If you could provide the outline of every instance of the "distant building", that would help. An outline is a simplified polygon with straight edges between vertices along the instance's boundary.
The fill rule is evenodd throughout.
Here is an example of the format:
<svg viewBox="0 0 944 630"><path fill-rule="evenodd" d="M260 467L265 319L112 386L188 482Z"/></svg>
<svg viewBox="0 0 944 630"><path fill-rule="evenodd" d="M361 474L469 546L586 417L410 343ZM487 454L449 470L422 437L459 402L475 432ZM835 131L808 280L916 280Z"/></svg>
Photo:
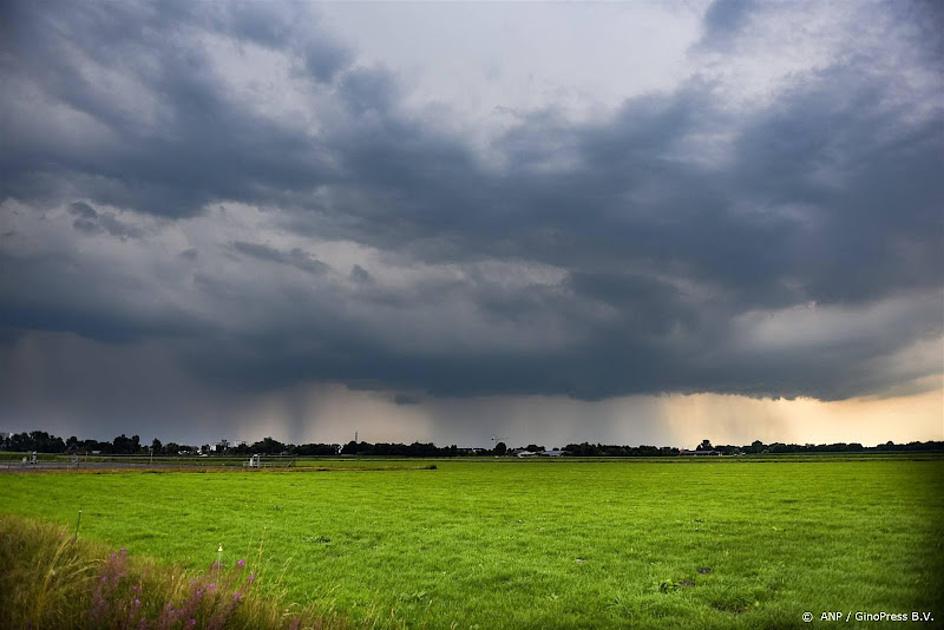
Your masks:
<svg viewBox="0 0 944 630"><path fill-rule="evenodd" d="M538 453L539 456L546 457L561 457L565 452L558 449L553 449L551 450Z"/></svg>
<svg viewBox="0 0 944 630"><path fill-rule="evenodd" d="M693 456L697 457L704 456L720 456L723 454L719 451L715 450L683 450L685 449L679 451L679 455L684 456Z"/></svg>

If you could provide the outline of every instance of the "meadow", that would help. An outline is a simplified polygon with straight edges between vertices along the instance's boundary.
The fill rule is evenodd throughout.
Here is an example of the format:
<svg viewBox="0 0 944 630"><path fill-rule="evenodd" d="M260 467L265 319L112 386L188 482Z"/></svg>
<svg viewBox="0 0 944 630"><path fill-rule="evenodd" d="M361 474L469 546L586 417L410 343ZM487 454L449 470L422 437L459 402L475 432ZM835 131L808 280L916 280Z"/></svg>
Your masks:
<svg viewBox="0 0 944 630"><path fill-rule="evenodd" d="M342 616L355 624L440 628L459 627L798 627L803 611L932 611L944 619L939 593L944 591L944 460L937 456L827 457L644 461L634 460L332 460L299 462L310 472L255 471L207 472L40 472L0 474L0 511L73 527L81 510L80 537L184 568L204 569L216 560L222 542L224 565L246 560L261 572L259 587L287 600Z"/></svg>

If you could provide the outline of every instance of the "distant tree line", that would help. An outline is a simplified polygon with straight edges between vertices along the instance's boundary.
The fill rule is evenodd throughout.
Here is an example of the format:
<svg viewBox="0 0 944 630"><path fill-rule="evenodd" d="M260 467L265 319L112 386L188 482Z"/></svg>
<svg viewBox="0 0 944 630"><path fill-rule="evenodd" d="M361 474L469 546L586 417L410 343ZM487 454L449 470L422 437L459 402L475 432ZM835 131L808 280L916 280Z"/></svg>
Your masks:
<svg viewBox="0 0 944 630"><path fill-rule="evenodd" d="M291 444L266 437L256 442L232 444L226 441L198 446L171 442L164 443L156 438L150 443L142 443L139 436L121 434L109 442L90 439L81 440L74 436L64 439L41 430L10 434L0 434L0 450L22 452L145 455L224 455L239 456L252 454L298 456L334 456L338 455L416 457L452 457L474 455L494 455L543 454L547 452L544 446L533 444L520 448L512 448L499 441L492 449L476 448L460 448L455 445L440 447L432 443L373 443L351 441L343 445L321 443ZM758 440L746 445L712 445L709 440L704 440L693 450L645 445L635 446L582 443L568 445L559 450L562 455L586 457L651 457L693 455L740 455L808 453L944 451L944 441L911 442L898 444L891 441L868 448L859 443L805 444L764 443Z"/></svg>
<svg viewBox="0 0 944 630"><path fill-rule="evenodd" d="M616 457L633 457L676 456L680 454L680 449L673 447L661 447L642 445L637 447L621 445L592 444L584 442L579 444L569 444L562 449L568 455L587 457L595 456Z"/></svg>
<svg viewBox="0 0 944 630"><path fill-rule="evenodd" d="M898 444L891 441L870 447L857 443L805 444L788 444L777 442L766 445L758 439L748 445L712 445L709 440L704 440L692 451L671 447L660 447L643 445L635 447L627 446L583 443L579 444L569 444L562 449L568 455L588 457L596 456L617 457L638 457L673 456L689 454L696 455L744 455L767 454L813 453L870 452L944 451L944 441L911 442Z"/></svg>
<svg viewBox="0 0 944 630"><path fill-rule="evenodd" d="M340 452L341 455L364 455L418 457L454 457L460 454L458 447L454 445L443 447L438 447L432 443L426 443L414 442L408 445L400 443L372 443L351 441L344 445Z"/></svg>
<svg viewBox="0 0 944 630"><path fill-rule="evenodd" d="M138 435L128 436L121 434L109 442L90 439L81 440L74 436L64 440L44 431L32 431L6 435L0 433L0 450L23 452L101 454L144 455L246 455L259 453L265 455L310 456L363 455L417 457L448 457L480 451L480 449L460 449L455 445L439 447L432 443L415 442L411 444L351 442L344 445L320 443L291 444L281 442L270 437L251 443L242 442L235 444L224 441L214 444L192 445L173 442L164 443L156 438L149 444L143 443Z"/></svg>

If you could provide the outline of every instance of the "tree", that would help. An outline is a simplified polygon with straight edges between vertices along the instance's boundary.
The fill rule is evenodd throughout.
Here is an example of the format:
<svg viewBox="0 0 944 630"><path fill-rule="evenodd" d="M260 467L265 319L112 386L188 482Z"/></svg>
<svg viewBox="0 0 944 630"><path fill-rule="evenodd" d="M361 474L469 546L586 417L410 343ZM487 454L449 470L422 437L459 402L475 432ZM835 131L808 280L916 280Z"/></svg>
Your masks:
<svg viewBox="0 0 944 630"><path fill-rule="evenodd" d="M504 456L507 452L507 445L503 442L498 442L494 448L494 453L499 456Z"/></svg>
<svg viewBox="0 0 944 630"><path fill-rule="evenodd" d="M157 438L153 438L151 445L151 451L157 453L161 453L163 448L163 443Z"/></svg>
<svg viewBox="0 0 944 630"><path fill-rule="evenodd" d="M710 451L715 450L711 443L708 439L704 439L696 448L696 451Z"/></svg>
<svg viewBox="0 0 944 630"><path fill-rule="evenodd" d="M296 454L302 456L332 456L338 454L340 446L336 444L329 444L311 443L298 445L295 450Z"/></svg>
<svg viewBox="0 0 944 630"><path fill-rule="evenodd" d="M285 450L286 445L276 440L269 436L260 441L255 442L251 447L251 450L256 453L269 454L275 455L280 454Z"/></svg>
<svg viewBox="0 0 944 630"><path fill-rule="evenodd" d="M124 433L115 437L112 443L113 452L123 454L135 453L139 444L138 445L139 436L133 436L132 438L128 438Z"/></svg>

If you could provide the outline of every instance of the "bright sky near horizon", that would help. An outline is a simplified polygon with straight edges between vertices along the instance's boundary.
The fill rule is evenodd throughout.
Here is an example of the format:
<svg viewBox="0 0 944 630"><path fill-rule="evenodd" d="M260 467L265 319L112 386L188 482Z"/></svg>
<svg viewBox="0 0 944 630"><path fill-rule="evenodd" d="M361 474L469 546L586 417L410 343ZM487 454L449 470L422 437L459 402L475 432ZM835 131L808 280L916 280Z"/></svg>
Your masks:
<svg viewBox="0 0 944 630"><path fill-rule="evenodd" d="M0 431L34 429L108 439L120 432L196 443L218 438L341 442L358 430L363 439L487 445L490 434L555 446L574 441L692 445L698 442L944 440L944 13L932 2L818 2L679 1L619 3L3 3L0 18Z"/></svg>

